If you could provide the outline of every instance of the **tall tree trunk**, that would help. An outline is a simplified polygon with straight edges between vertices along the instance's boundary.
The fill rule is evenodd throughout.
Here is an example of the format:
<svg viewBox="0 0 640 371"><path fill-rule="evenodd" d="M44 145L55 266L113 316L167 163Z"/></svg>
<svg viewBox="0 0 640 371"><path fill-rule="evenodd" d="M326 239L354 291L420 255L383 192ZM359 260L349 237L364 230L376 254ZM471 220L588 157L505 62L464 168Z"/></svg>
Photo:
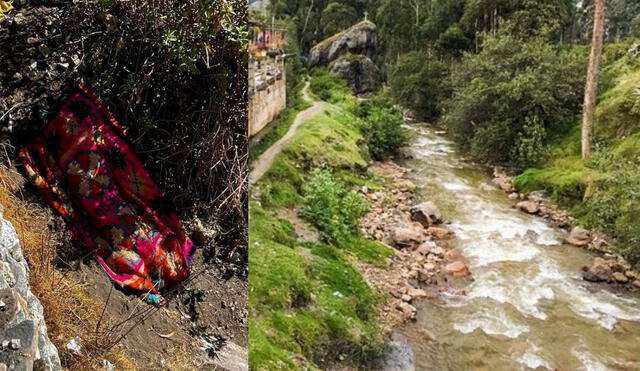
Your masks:
<svg viewBox="0 0 640 371"><path fill-rule="evenodd" d="M605 13L605 0L596 0L595 3L592 41L592 46L590 56L585 89L585 95L583 109L582 132L582 157L585 158L589 156L591 152L594 113L597 97L598 77L603 45Z"/></svg>

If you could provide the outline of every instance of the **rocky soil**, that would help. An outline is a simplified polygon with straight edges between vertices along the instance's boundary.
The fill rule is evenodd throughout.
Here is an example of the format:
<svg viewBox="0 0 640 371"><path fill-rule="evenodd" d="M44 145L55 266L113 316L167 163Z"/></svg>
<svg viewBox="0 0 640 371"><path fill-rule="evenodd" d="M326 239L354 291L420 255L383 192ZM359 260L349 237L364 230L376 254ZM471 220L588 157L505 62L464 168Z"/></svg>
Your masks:
<svg viewBox="0 0 640 371"><path fill-rule="evenodd" d="M377 174L387 179L389 185L385 190L378 192L370 192L365 187L361 191L370 202L370 212L364 217L362 227L365 236L393 247L395 255L387 260L388 267L384 268L361 264L358 268L369 283L390 296L382 311L383 325L388 329L407 321L415 319L416 313L415 304L421 300L438 298L441 292L456 289L456 284L470 278L471 274L461 253L450 247L448 242L456 237L444 224L444 218L434 203L426 202L415 205L412 192L415 187L404 175L409 171L392 162L375 163L371 169Z"/></svg>
<svg viewBox="0 0 640 371"><path fill-rule="evenodd" d="M600 256L594 258L590 266L583 266L583 279L592 282L608 283L616 287L640 292L640 272L636 269L623 257L613 251L610 247L610 239L601 233L583 228L577 225L577 221L544 197L544 192L533 192L526 194L517 192L509 176L497 170L494 170L494 182L500 189L509 194L509 198L517 203L513 206L525 213L539 216L547 221L552 226L564 229L568 232L565 242L572 245L593 251Z"/></svg>
<svg viewBox="0 0 640 371"><path fill-rule="evenodd" d="M58 370L62 369L57 348L49 341L42 305L32 292L29 283L29 268L26 260L22 252L16 232L12 225L3 218L3 210L0 204L0 370L28 370L37 369Z"/></svg>

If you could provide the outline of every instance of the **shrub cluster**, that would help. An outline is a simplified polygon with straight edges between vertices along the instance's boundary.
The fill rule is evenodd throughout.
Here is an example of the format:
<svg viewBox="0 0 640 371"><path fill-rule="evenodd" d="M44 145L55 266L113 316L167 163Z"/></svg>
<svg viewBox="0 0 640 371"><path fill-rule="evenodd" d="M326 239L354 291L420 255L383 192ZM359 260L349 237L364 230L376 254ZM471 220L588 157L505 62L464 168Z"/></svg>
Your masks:
<svg viewBox="0 0 640 371"><path fill-rule="evenodd" d="M311 182L304 188L304 208L301 215L312 222L319 230L324 241L338 246L359 235L360 218L365 214L367 209L364 199L358 194L348 190L333 177L328 171L318 170L313 175Z"/></svg>
<svg viewBox="0 0 640 371"><path fill-rule="evenodd" d="M532 166L544 159L547 151L545 138L551 134L565 131L571 126L581 109L584 85L585 55L571 50L562 50L539 39L524 41L500 32L497 36L487 38L480 53L466 55L462 62L454 67L452 78L454 87L452 97L446 102L443 120L457 140L479 160L521 169Z"/></svg>
<svg viewBox="0 0 640 371"><path fill-rule="evenodd" d="M408 142L409 138L408 132L404 126L404 119L402 114L393 104L389 99L381 95L379 95L367 100L358 102L352 110L354 114L363 120L362 131L369 153L376 160L384 160L395 154L398 150Z"/></svg>
<svg viewBox="0 0 640 371"><path fill-rule="evenodd" d="M321 68L317 68L311 71L311 78L310 87L312 92L320 99L332 103L337 103L343 101L346 96L350 94L350 90L348 87L346 82L342 79L329 73L326 69Z"/></svg>

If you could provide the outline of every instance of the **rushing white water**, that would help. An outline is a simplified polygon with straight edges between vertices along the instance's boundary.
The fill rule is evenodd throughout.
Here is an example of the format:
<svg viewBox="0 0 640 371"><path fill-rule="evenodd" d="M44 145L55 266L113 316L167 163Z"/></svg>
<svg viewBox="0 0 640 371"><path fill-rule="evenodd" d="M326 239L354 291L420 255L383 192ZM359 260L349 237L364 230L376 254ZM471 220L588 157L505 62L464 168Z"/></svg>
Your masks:
<svg viewBox="0 0 640 371"><path fill-rule="evenodd" d="M589 261L590 256L583 250L564 245L565 232L548 226L542 219L519 212L481 169L465 162L452 143L425 126L415 125L416 138L406 152L412 157L403 164L413 170L411 177L418 186L418 199L435 201L451 222L450 227L456 234L455 246L468 258L474 281L465 287L465 295L453 294L445 295L442 302L425 304L420 310L418 324L409 327L409 341L414 349L418 369L572 369L593 370L616 369L640 369L640 298L618 294L582 280L580 267ZM433 356L435 348L443 357L436 360ZM424 333L434 334L434 339L425 337Z"/></svg>

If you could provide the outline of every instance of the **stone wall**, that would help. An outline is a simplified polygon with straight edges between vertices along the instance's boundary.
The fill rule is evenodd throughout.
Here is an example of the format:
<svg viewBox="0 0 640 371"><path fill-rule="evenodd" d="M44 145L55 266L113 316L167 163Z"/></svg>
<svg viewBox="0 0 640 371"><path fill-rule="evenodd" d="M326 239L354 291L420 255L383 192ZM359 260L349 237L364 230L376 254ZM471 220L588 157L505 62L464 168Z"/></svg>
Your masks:
<svg viewBox="0 0 640 371"><path fill-rule="evenodd" d="M62 370L56 347L50 342L47 332L47 328L43 315L43 306L31 291L29 283L29 268L22 252L16 231L10 223L3 218L3 208L0 204L0 369L17 370Z"/></svg>
<svg viewBox="0 0 640 371"><path fill-rule="evenodd" d="M249 134L251 137L259 132L272 121L276 118L278 114L286 108L286 75L284 66L282 66L280 78L267 81L263 84L250 87L249 110Z"/></svg>

